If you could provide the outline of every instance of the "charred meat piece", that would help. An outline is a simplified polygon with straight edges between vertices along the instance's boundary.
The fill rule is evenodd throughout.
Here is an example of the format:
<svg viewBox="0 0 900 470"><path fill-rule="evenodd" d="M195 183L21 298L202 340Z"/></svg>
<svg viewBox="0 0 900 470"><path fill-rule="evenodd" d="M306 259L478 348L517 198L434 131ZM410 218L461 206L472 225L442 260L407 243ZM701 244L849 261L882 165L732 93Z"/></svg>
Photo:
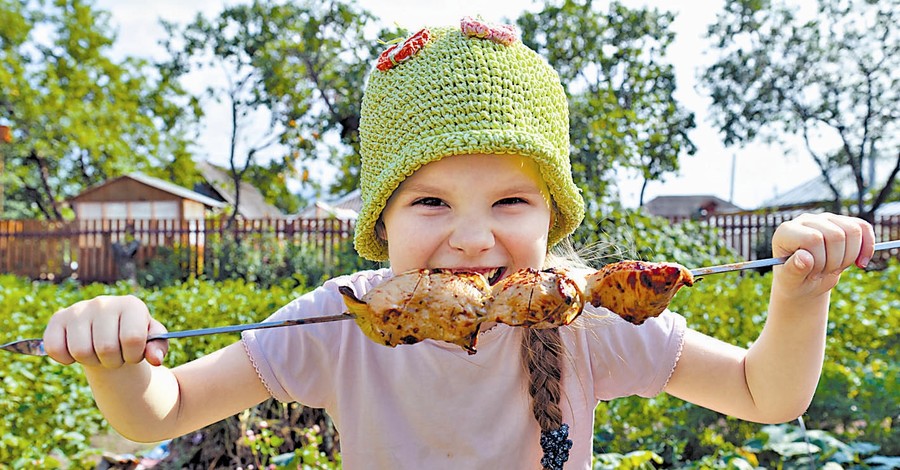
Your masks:
<svg viewBox="0 0 900 470"><path fill-rule="evenodd" d="M339 287L345 302L362 331L375 342L389 346L417 343L425 339L439 340L458 345L471 353L475 353L480 325L486 321L538 329L559 327L572 323L581 313L585 303L605 307L631 323L639 325L663 312L680 287L693 285L693 277L687 269L675 263L654 263L638 261L622 261L605 266L581 279L577 279L564 269L535 270L529 269L517 271L492 287L482 274L437 269L412 271L398 275L371 290L359 300L348 286Z"/></svg>
<svg viewBox="0 0 900 470"><path fill-rule="evenodd" d="M392 347L401 344L413 344L429 338L445 341L460 346L471 353L475 352L479 327L486 317L488 303L491 297L491 288L484 276L477 273L455 273L448 270L417 270L398 275L373 289L358 299L349 287L339 287L350 312L356 316L356 322L365 334L375 342Z"/></svg>
<svg viewBox="0 0 900 470"><path fill-rule="evenodd" d="M540 271L533 269L525 269L516 272L501 281L493 287L493 299L490 303L488 317L493 321L513 326L522 326L539 329L552 328L570 324L583 311L584 297L582 290L575 281L565 270L555 269Z"/></svg>
<svg viewBox="0 0 900 470"><path fill-rule="evenodd" d="M627 321L636 325L642 324L647 318L656 317L666 309L677 291L683 286L693 286L693 275L684 267L675 263L657 263L629 260L609 264L587 276L586 283L586 298L591 305L604 307L617 314Z"/></svg>

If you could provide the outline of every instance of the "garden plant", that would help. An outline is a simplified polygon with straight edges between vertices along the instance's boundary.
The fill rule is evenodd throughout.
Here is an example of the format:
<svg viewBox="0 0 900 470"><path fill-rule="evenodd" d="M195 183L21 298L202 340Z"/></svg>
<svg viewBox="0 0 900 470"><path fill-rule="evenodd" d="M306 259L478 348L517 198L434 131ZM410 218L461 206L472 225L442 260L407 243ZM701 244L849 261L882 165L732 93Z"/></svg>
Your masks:
<svg viewBox="0 0 900 470"><path fill-rule="evenodd" d="M900 468L900 314L900 264L894 259L877 271L849 270L833 293L825 365L815 399L802 420L772 427L731 419L664 394L652 399L627 398L601 404L596 411L595 440L595 469L716 468L728 469L777 468L887 469ZM48 318L56 309L96 295L135 293L147 303L152 314L173 330L259 321L328 276L360 268L347 246L339 266L325 267L305 264L303 247L285 247L272 243L266 249L284 251L246 256L249 264L218 280L185 278L159 261L144 270L146 286L35 282L0 274L0 325L7 339L40 336ZM0 414L0 468L95 468L103 449L95 445L94 437L112 432L95 406L79 366L62 366L46 358L7 355L0 364ZM271 401L168 443L168 455L156 468L340 468L340 438L324 411ZM756 336L766 314L764 299L772 277L769 273L748 272L706 277L676 296L671 307L702 331L746 346ZM592 222L604 236L583 242L599 246L633 247L608 255L613 258L637 257L649 260L675 260L690 267L735 260L714 236L701 235L692 224L667 225L641 214L618 213ZM171 340L167 364L178 365L237 340L234 334ZM244 280L240 273L284 273L275 278ZM618 234L609 227L632 226L628 234ZM642 237L641 233L656 233L655 238Z"/></svg>

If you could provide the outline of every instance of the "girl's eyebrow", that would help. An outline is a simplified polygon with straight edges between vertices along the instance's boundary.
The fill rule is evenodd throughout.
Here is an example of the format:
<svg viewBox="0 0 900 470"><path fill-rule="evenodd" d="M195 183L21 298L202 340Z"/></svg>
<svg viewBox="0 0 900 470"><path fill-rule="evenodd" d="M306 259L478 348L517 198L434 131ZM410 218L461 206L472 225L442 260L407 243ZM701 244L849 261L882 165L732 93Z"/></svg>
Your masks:
<svg viewBox="0 0 900 470"><path fill-rule="evenodd" d="M413 182L406 185L404 181L395 191L397 193L432 194L441 194L446 191L439 186Z"/></svg>
<svg viewBox="0 0 900 470"><path fill-rule="evenodd" d="M515 185L508 187L502 187L498 188L498 192L511 193L517 193L536 194L545 192L542 187L536 186L532 184L522 184L520 185Z"/></svg>
<svg viewBox="0 0 900 470"><path fill-rule="evenodd" d="M394 192L401 193L419 195L423 194L440 196L448 192L446 188L440 185L431 184L416 182L410 182L406 185L404 181ZM501 182L501 186L495 186L492 192L499 197L510 195L523 194L544 194L548 190L532 183L514 183L508 186L503 186Z"/></svg>

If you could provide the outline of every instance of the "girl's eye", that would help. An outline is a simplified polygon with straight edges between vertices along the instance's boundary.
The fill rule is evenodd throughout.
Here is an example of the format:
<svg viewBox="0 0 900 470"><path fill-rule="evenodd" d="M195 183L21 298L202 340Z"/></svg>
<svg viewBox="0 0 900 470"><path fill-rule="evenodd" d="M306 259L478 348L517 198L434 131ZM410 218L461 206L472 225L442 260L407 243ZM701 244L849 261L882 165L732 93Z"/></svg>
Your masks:
<svg viewBox="0 0 900 470"><path fill-rule="evenodd" d="M414 201L412 205L420 205L434 207L438 207L444 205L444 203L441 199L434 197L424 197Z"/></svg>
<svg viewBox="0 0 900 470"><path fill-rule="evenodd" d="M527 201L521 198L517 197L512 197L508 198L504 198L500 200L495 203L497 205L511 205L527 203Z"/></svg>

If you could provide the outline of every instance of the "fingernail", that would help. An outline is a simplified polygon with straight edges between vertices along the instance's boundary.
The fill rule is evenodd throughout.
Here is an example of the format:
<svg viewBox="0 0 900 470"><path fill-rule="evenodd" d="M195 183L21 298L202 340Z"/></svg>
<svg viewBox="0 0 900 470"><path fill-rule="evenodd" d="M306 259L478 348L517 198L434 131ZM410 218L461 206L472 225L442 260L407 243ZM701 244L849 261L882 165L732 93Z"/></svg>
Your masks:
<svg viewBox="0 0 900 470"><path fill-rule="evenodd" d="M162 364L164 356L162 350L156 350L154 354L154 356L156 359L158 364Z"/></svg>
<svg viewBox="0 0 900 470"><path fill-rule="evenodd" d="M864 257L860 259L860 261L859 266L862 268L866 268L868 265L870 261L870 258L868 257Z"/></svg>

